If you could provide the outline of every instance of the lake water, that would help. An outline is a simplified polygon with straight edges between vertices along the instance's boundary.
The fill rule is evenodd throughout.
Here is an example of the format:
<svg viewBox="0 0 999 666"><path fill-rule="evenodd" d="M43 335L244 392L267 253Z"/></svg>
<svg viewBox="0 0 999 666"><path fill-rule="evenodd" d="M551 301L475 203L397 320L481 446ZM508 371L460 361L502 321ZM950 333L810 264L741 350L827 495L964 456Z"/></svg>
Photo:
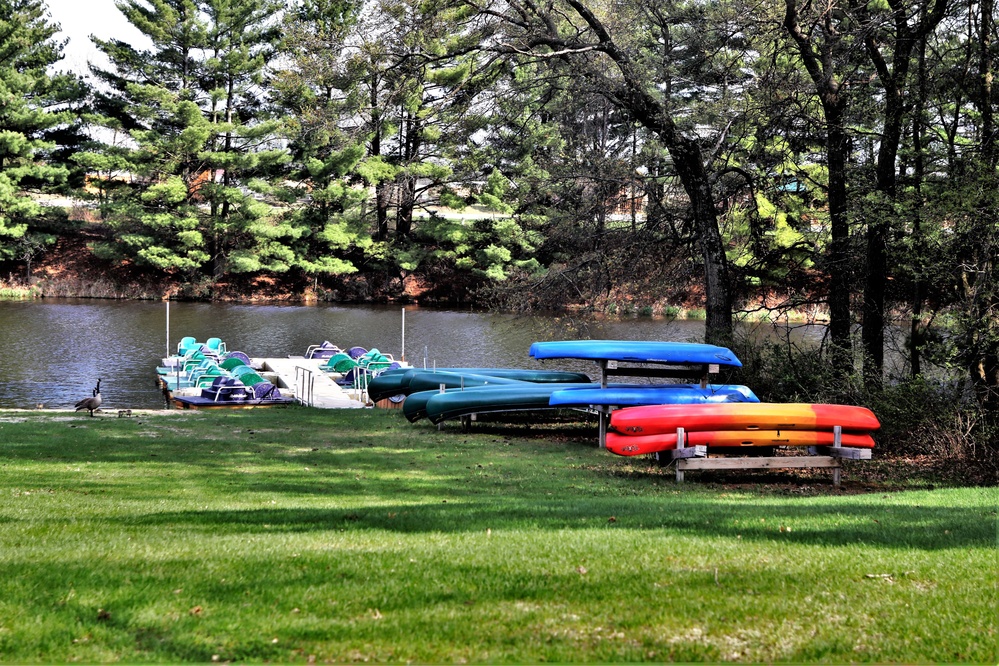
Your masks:
<svg viewBox="0 0 999 666"><path fill-rule="evenodd" d="M123 301L83 299L46 299L28 302L0 301L0 408L71 408L80 398L89 397L98 377L102 378L103 409L162 408L165 400L155 381L155 368L184 335L203 341L210 337L222 337L230 351L240 350L253 357L281 357L304 354L308 346L328 340L341 347L361 346L404 357L415 366L541 367L528 353L532 341L581 338L601 339L703 341L703 322L646 318L614 318L588 322L566 317L516 315L407 307L405 311L405 347L403 351L403 310L400 306L272 305L247 305L208 303L171 303L169 307L169 341L167 335L167 306L161 302ZM587 371L594 377L594 364L548 361L544 367ZM803 329L798 335L817 338L823 329Z"/></svg>

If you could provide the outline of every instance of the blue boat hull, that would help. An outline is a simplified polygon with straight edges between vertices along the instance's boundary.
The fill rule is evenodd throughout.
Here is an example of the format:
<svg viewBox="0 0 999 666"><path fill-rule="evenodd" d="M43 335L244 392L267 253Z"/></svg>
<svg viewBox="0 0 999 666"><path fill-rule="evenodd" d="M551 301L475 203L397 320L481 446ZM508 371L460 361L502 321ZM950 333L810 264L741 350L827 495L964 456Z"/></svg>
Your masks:
<svg viewBox="0 0 999 666"><path fill-rule="evenodd" d="M560 358L617 361L639 363L652 363L674 365L707 365L714 364L732 367L742 367L741 362L732 351L724 347L697 343L609 340L572 340L568 341L534 342L530 348L530 355L537 359L555 359Z"/></svg>
<svg viewBox="0 0 999 666"><path fill-rule="evenodd" d="M739 385L709 385L705 388L692 384L676 384L639 387L578 388L559 390L552 393L549 402L551 406L573 407L600 406L622 407L667 404L697 404L735 402L759 402L758 398L749 388Z"/></svg>

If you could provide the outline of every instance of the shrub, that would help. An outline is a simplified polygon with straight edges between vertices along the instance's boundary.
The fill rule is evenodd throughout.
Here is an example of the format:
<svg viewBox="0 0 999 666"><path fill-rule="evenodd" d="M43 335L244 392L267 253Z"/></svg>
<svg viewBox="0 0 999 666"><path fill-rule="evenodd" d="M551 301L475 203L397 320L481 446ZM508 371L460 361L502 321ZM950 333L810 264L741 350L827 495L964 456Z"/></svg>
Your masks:
<svg viewBox="0 0 999 666"><path fill-rule="evenodd" d="M929 455L941 460L973 460L980 470L994 477L999 461L999 428L975 399L966 381L906 377L886 381L883 387L871 390L865 389L859 372L844 377L837 373L820 347L802 348L787 344L742 340L733 345L744 365L737 377L731 378L750 386L762 402L798 402L852 404L870 407L881 421L881 428L876 434L879 452L898 455Z"/></svg>

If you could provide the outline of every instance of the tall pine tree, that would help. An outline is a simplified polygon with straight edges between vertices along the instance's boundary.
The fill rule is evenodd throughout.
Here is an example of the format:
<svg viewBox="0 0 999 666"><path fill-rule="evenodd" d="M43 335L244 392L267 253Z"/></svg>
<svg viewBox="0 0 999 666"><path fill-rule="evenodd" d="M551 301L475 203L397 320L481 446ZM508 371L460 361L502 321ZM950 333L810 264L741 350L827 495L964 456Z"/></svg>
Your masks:
<svg viewBox="0 0 999 666"><path fill-rule="evenodd" d="M144 50L117 40L94 40L113 65L109 70L94 70L108 90L100 97L98 122L124 138L113 151L106 148L79 158L90 165L102 164L108 154L120 155L119 177L129 182L108 203L106 216L108 239L94 249L103 256L127 258L161 270L219 278L227 274L288 270L291 253L286 244L293 232L283 223L273 195L287 152L282 148L278 121L268 118L265 103L265 73L277 39L276 3L266 0L122 0L117 5L133 25L149 38L152 47Z"/></svg>
<svg viewBox="0 0 999 666"><path fill-rule="evenodd" d="M48 20L42 0L0 0L0 260L22 260L30 266L31 257L43 246L54 241L54 237L33 231L32 224L43 212L37 202L27 194L28 190L40 190L66 182L69 172L65 165L59 164L55 153L59 147L55 137L74 123L75 111L70 107L82 98L82 89L75 77L68 74L53 74L48 71L61 59L62 45L53 39L59 28Z"/></svg>

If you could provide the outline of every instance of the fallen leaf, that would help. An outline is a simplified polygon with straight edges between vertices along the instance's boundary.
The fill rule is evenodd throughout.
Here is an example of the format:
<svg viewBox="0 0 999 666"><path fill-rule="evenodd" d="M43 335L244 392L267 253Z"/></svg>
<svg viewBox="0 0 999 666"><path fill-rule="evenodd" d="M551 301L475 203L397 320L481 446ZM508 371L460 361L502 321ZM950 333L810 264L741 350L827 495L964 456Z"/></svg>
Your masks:
<svg viewBox="0 0 999 666"><path fill-rule="evenodd" d="M372 614L372 618L376 620L379 620L383 618L383 617L379 610L375 608Z"/></svg>
<svg viewBox="0 0 999 666"><path fill-rule="evenodd" d="M198 616L202 615L203 611L203 606L197 605L189 610L189 614L193 616Z"/></svg>

